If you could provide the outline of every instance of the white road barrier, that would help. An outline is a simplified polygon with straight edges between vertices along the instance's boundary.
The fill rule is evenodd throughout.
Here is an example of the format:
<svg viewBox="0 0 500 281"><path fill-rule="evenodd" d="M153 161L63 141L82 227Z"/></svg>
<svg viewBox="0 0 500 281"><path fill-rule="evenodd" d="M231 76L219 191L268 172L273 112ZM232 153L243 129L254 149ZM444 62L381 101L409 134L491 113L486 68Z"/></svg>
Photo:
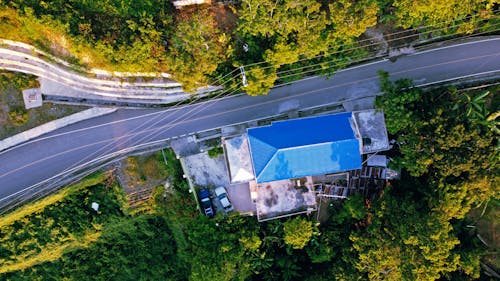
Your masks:
<svg viewBox="0 0 500 281"><path fill-rule="evenodd" d="M71 115L52 121L31 129L12 136L0 141L0 151L2 151L20 144L40 136L58 129L81 121L115 112L118 109L114 108L99 108L91 108Z"/></svg>

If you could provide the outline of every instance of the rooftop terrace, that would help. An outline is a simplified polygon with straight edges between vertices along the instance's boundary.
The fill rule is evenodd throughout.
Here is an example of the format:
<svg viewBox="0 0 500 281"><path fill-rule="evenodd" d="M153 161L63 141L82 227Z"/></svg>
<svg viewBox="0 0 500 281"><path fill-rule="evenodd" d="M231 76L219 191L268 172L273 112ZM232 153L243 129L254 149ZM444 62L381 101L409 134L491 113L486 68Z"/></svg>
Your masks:
<svg viewBox="0 0 500 281"><path fill-rule="evenodd" d="M256 184L254 180L250 184L250 190L256 206L258 221L264 221L298 214L311 212L316 210L316 197L311 176L304 178L289 180L282 180L260 184Z"/></svg>

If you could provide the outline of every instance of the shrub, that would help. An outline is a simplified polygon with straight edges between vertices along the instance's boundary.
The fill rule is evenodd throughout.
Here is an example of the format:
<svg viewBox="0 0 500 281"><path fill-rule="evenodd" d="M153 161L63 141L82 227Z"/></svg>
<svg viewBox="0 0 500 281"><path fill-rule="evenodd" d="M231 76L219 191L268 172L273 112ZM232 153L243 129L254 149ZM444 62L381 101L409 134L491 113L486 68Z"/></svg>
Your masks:
<svg viewBox="0 0 500 281"><path fill-rule="evenodd" d="M29 114L28 113L24 108L20 107L13 107L10 112L9 115L11 121L15 126L19 126L23 125L27 122L29 118Z"/></svg>
<svg viewBox="0 0 500 281"><path fill-rule="evenodd" d="M215 147L209 150L208 149L208 154L210 158L216 158L221 155L223 154L223 148L220 146L216 147Z"/></svg>

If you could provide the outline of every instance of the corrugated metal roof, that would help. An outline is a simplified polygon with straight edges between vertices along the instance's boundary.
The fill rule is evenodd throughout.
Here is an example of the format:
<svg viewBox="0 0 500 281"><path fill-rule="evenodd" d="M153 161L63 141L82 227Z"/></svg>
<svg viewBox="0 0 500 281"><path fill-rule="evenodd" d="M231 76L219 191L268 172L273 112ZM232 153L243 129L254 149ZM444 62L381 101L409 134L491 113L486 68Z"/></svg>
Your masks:
<svg viewBox="0 0 500 281"><path fill-rule="evenodd" d="M275 122L268 126L248 129L248 135L253 165L258 183L321 174L357 169L361 167L361 160L359 142L356 137L350 121L352 113L341 113L330 115Z"/></svg>

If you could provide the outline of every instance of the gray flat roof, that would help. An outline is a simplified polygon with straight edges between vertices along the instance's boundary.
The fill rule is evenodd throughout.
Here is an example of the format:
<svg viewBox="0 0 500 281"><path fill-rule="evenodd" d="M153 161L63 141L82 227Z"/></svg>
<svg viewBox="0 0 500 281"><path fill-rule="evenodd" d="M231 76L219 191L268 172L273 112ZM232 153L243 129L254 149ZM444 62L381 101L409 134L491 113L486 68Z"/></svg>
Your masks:
<svg viewBox="0 0 500 281"><path fill-rule="evenodd" d="M361 138L370 138L370 143L364 143L362 151L363 154L371 153L388 150L390 148L389 143L387 131L383 112L372 109L370 110L358 111L352 113L359 131Z"/></svg>
<svg viewBox="0 0 500 281"><path fill-rule="evenodd" d="M250 182L250 192L255 194L252 195L256 206L258 221L264 221L284 217L291 216L316 210L316 196L313 185L312 177L305 177L307 178L283 180L260 184L256 184L255 181Z"/></svg>

